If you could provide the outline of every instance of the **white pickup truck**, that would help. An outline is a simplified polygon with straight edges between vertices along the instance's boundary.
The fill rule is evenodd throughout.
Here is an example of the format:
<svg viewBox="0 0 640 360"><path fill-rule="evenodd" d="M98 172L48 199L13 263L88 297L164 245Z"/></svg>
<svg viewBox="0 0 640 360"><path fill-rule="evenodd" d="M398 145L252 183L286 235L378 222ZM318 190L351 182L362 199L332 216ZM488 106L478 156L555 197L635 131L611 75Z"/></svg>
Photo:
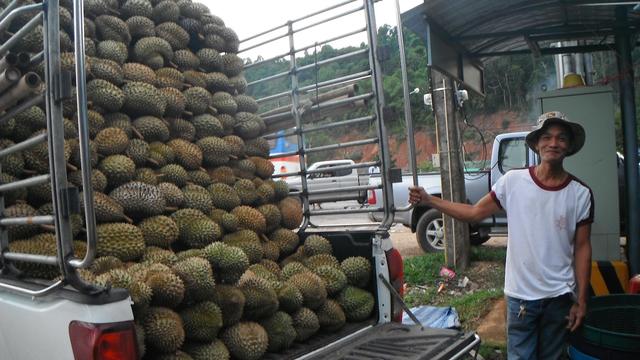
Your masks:
<svg viewBox="0 0 640 360"><path fill-rule="evenodd" d="M474 203L488 193L495 182L510 169L527 167L536 164L538 160L537 155L526 146L525 137L528 132L515 132L498 135L494 140L491 161L486 170L465 172L465 183L466 195L468 203ZM442 215L438 210L420 206L404 212L395 212L395 222L399 223L411 228L415 232L420 247L427 252L442 251L444 247L444 233ZM477 245L484 243L489 237L489 232L494 228L507 227L506 215L503 211L476 224L470 224L471 243ZM412 174L405 174L402 178L402 182L393 184L394 204L396 209L408 206L408 189L413 183ZM430 194L436 196L442 195L440 172L418 174L418 184L424 188ZM382 200L380 189L369 190L368 200L369 206L379 206ZM380 176L371 175L369 179L369 185L376 185L380 183ZM381 213L370 213L370 219L376 221L382 220Z"/></svg>
<svg viewBox="0 0 640 360"><path fill-rule="evenodd" d="M356 200L361 204L365 202L367 198L367 192L363 190L359 191L335 191L367 184L370 176L366 173L360 173L361 169L355 168L349 168L356 163L349 159L341 159L316 162L309 166L307 170L308 174L306 179L309 196L309 203L315 203L350 200ZM302 193L301 176L294 176L286 179L291 193Z"/></svg>

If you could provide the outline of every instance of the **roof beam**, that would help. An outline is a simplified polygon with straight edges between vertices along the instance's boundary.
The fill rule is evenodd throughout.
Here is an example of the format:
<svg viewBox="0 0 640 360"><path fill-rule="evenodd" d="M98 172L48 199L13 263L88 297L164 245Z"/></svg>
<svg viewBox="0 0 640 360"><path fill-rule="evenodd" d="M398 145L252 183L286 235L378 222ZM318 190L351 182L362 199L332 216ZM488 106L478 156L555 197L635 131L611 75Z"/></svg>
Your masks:
<svg viewBox="0 0 640 360"><path fill-rule="evenodd" d="M544 48L540 49L541 55L550 55L570 53L582 53L589 52L608 51L612 51L616 48L614 44L599 44L597 45L592 45L572 46L552 48ZM491 52L472 53L467 56L479 58L516 55L527 54L531 53L531 49L523 49L521 50L515 50Z"/></svg>
<svg viewBox="0 0 640 360"><path fill-rule="evenodd" d="M593 24L593 27L588 26L584 23L580 25L556 26L552 27L541 24L539 28L528 28L515 30L486 33L479 33L466 35L452 36L451 38L456 41L479 40L493 38L506 38L526 36L542 36L547 35L551 36L561 34L583 34L588 33L592 35L598 35L602 33L612 34L613 32L612 26L602 26L602 24ZM637 31L638 23L630 23L630 31Z"/></svg>
<svg viewBox="0 0 640 360"><path fill-rule="evenodd" d="M534 57L539 58L541 55L541 50L538 43L530 38L531 37L524 35L524 39L526 43Z"/></svg>

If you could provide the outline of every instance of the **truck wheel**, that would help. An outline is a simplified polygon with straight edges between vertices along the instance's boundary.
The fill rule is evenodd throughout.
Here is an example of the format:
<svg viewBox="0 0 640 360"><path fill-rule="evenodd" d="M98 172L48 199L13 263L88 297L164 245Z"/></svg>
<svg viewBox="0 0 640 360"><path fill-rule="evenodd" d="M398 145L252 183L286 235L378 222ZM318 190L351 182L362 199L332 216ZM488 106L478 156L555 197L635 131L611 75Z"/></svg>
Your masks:
<svg viewBox="0 0 640 360"><path fill-rule="evenodd" d="M426 252L439 252L444 250L444 230L442 214L441 212L435 209L430 209L421 216L418 222L416 230L416 236L420 247Z"/></svg>

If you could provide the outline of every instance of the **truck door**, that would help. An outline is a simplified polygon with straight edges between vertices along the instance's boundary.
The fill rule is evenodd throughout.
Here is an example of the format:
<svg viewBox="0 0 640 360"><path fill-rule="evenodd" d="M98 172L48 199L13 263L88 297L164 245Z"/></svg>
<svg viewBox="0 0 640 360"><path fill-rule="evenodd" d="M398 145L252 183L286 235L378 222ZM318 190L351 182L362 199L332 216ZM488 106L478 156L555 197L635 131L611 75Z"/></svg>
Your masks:
<svg viewBox="0 0 640 360"><path fill-rule="evenodd" d="M336 175L336 171L332 169L332 164L328 164L324 165L319 165L316 170L323 170L320 172L316 172L312 173L307 176L307 184L309 189L315 191L322 190L335 189L339 188L339 183L338 179ZM321 195L312 195L309 197L311 202L312 201L318 200L326 198L328 194L323 194Z"/></svg>

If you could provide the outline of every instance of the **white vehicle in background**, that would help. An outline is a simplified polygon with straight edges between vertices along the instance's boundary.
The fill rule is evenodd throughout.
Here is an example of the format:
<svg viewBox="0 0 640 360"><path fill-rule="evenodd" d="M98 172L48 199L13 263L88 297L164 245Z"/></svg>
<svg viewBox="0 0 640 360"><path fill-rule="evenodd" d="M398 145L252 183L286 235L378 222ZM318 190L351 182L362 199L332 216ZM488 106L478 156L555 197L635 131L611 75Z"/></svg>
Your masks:
<svg viewBox="0 0 640 360"><path fill-rule="evenodd" d="M362 204L366 201L367 196L367 192L363 190L346 192L336 190L363 185L367 185L369 180L369 175L365 171L361 174L358 168L351 167L356 164L353 160L347 159L315 162L307 168L307 188L309 192L309 199L310 203L319 203L323 202L355 200ZM286 180L292 193L302 193L302 186L300 176L290 176Z"/></svg>

